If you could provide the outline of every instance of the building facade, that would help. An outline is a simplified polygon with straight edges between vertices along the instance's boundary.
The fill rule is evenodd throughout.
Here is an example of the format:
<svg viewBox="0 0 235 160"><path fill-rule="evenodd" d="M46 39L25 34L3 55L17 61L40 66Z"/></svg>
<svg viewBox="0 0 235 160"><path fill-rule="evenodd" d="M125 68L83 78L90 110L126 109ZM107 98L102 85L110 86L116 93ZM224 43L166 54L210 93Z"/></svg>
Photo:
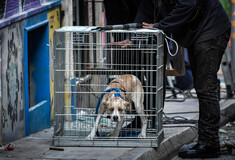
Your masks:
<svg viewBox="0 0 235 160"><path fill-rule="evenodd" d="M53 80L52 69L51 65L53 65L53 53L50 46L52 45L53 39L53 31L59 28L62 24L61 11L61 0L1 0L0 5L0 78L0 132L0 142L4 144L28 135L31 133L36 132L45 128L50 127L51 117L51 111L53 108L53 93Z"/></svg>

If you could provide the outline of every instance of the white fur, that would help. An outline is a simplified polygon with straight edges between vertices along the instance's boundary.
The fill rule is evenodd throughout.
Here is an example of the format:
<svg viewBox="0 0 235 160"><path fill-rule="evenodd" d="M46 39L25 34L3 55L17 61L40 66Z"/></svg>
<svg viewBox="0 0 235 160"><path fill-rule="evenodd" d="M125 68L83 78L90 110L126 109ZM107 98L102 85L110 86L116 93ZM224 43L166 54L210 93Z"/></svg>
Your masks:
<svg viewBox="0 0 235 160"><path fill-rule="evenodd" d="M119 82L127 82L124 84L131 85L132 82L132 84L131 91L127 90L126 91L127 93L126 98L132 100L135 104L135 109L138 114L139 114L141 119L142 125L141 134L140 132L139 138L144 138L146 137L147 123L147 116L145 115L143 102L144 100L144 91L142 85L138 79L138 78L133 75L132 76L128 75L127 74L126 78L117 78ZM118 107L119 104L124 101L120 98L116 101L117 100L111 102L113 103L110 105L114 106L114 110L112 114L111 115L111 119L113 122L114 118L112 117L116 116L119 118L118 119L116 127L111 135L111 137L113 137L117 138L124 122L124 116L119 114ZM92 129L90 134L88 135L86 139L90 140L94 138L96 134L95 134L98 128L99 122L100 124L101 115L104 114L105 110L104 108L100 106L98 111L98 115L95 124ZM114 93L106 93L109 94L113 94L109 96L110 98L110 102L114 97ZM111 88L112 87L111 83L107 88Z"/></svg>

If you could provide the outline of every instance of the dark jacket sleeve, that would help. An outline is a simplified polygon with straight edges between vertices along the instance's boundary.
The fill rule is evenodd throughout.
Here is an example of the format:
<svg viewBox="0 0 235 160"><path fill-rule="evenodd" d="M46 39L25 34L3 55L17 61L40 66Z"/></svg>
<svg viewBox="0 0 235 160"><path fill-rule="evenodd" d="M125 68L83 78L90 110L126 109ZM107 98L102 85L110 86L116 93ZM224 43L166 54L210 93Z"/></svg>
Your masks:
<svg viewBox="0 0 235 160"><path fill-rule="evenodd" d="M107 18L107 23L108 25L123 24L127 23L128 15L129 14L127 9L126 8L123 4L121 0L104 0L105 12L106 20Z"/></svg>
<svg viewBox="0 0 235 160"><path fill-rule="evenodd" d="M153 27L155 27L161 29L165 32L168 33L172 33L177 30L184 24L190 20L195 15L196 11L196 1L198 0L178 0L176 3L175 7L173 8L171 12L158 23Z"/></svg>
<svg viewBox="0 0 235 160"><path fill-rule="evenodd" d="M134 22L137 23L143 24L142 23L142 22L153 23L154 21L154 2L153 4L152 0L142 0L142 1L139 7L136 17Z"/></svg>

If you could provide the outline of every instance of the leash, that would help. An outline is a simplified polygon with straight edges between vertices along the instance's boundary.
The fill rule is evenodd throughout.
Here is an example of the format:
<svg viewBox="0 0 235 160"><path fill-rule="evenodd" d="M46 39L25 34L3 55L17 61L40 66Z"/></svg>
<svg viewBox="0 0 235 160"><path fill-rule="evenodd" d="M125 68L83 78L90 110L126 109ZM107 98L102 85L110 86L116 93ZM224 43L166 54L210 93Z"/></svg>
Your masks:
<svg viewBox="0 0 235 160"><path fill-rule="evenodd" d="M109 83L116 83L120 85L121 86L120 90L125 94L126 97L126 91L122 84L118 81L117 81L114 80Z"/></svg>

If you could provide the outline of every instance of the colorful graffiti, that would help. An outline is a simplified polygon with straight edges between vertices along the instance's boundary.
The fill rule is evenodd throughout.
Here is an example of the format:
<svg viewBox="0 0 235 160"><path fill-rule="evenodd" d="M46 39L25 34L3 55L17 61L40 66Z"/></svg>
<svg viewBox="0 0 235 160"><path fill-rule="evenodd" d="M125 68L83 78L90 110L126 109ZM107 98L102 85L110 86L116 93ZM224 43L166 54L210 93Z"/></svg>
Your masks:
<svg viewBox="0 0 235 160"><path fill-rule="evenodd" d="M23 9L24 11L32 8L40 6L40 0L24 0L24 5Z"/></svg>
<svg viewBox="0 0 235 160"><path fill-rule="evenodd" d="M20 9L19 2L18 0L7 0L6 2L6 6L5 17L3 18L7 18L17 13L19 13Z"/></svg>
<svg viewBox="0 0 235 160"><path fill-rule="evenodd" d="M52 0L21 0L1 0L0 3L0 19L5 19L10 17L21 12L34 8L41 6L44 3L51 2Z"/></svg>

